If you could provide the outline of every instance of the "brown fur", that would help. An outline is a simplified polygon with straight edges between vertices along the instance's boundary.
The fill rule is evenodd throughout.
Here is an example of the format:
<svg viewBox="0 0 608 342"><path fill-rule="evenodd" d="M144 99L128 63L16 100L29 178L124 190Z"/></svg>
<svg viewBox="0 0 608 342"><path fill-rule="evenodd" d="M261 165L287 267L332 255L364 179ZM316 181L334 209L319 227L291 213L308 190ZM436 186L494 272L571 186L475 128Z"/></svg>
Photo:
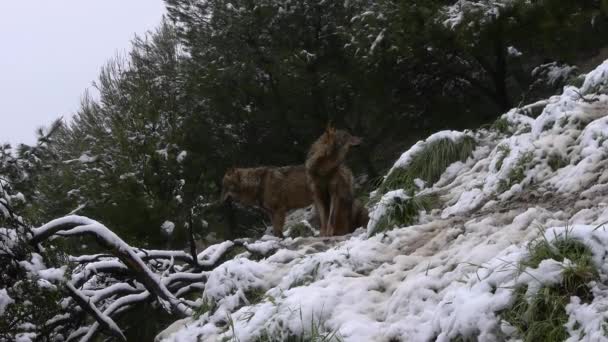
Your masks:
<svg viewBox="0 0 608 342"><path fill-rule="evenodd" d="M353 203L352 216L353 230L360 227L367 227L369 220L369 214L367 209L359 200L355 199Z"/></svg>
<svg viewBox="0 0 608 342"><path fill-rule="evenodd" d="M306 171L303 165L297 166L273 167L243 168L231 169L225 174L223 181L222 200L234 199L243 204L260 207L266 211L272 220L273 231L276 236L281 236L287 211L308 206L312 203L312 195L306 180Z"/></svg>
<svg viewBox="0 0 608 342"><path fill-rule="evenodd" d="M315 207L320 218L320 228L322 236L344 235L351 232L356 228L367 223L367 211L359 202L354 200L353 175L349 168L344 165L345 158L351 146L355 146L361 144L361 139L353 136L345 131L328 128L318 140L311 146L306 163L306 170L308 178L308 183L312 194Z"/></svg>

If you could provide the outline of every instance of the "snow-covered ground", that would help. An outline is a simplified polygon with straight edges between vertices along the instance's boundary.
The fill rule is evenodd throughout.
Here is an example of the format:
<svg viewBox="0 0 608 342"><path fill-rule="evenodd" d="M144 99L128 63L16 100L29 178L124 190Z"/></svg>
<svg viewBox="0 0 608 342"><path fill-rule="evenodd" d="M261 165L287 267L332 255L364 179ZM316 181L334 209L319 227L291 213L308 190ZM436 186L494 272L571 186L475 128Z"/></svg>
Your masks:
<svg viewBox="0 0 608 342"><path fill-rule="evenodd" d="M245 342L269 336L278 341L289 335L305 335L316 329L333 332L345 341L448 341L460 337L488 341L516 339L510 326L498 314L514 302L513 287L527 284L527 294L532 295L543 285L555 284L561 280L561 272L570 261L545 260L535 269L518 270L517 264L528 256L527 243L543 234L549 241L567 232L590 247L601 280L590 284L594 300L586 304L574 296L566 309L569 319L566 325L572 341L606 341L602 326L608 318L608 289L603 285L608 279L608 267L603 261L608 252L608 232L602 226L608 219L608 97L608 61L587 75L582 88L566 87L561 95L504 114L501 121L508 124L509 133L488 129L464 133L475 138L478 146L466 162L457 162L448 167L438 182L420 191L440 194L441 208L419 215L418 224L371 236L362 228L351 236L326 239L301 238L273 241L269 238L248 247L270 252L270 256L258 261L238 257L209 272L201 301L213 304L212 309L196 318L181 319L157 337L161 341L219 341L224 339ZM405 167L422 142L398 160L396 167ZM526 116L527 108L545 107L537 119ZM463 133L441 132L429 140L447 136L459 137ZM383 213L372 211L370 216L375 219ZM395 196L395 191L384 196Z"/></svg>

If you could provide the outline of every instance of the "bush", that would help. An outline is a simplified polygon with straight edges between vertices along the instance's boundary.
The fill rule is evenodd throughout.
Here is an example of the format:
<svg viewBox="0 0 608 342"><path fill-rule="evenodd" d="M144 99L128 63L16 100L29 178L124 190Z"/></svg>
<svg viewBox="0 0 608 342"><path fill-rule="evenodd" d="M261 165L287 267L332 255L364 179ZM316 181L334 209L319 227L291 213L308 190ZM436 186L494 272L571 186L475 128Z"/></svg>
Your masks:
<svg viewBox="0 0 608 342"><path fill-rule="evenodd" d="M460 161L464 162L471 154L476 146L475 141L472 137L466 136L456 142L447 138L441 139L428 144L424 150L414 156L411 161L406 167L394 169L387 177L377 190L379 195L383 194L391 190L399 189L403 189L412 194L415 188L414 180L418 178L424 181L428 184L433 184L437 181L448 166L455 162Z"/></svg>
<svg viewBox="0 0 608 342"><path fill-rule="evenodd" d="M411 225L415 223L420 211L423 210L428 211L436 207L439 200L439 196L432 194L428 195L422 195L404 199L398 197L394 198L392 203L387 208L385 213L375 227L373 233L374 234L385 232L397 227L402 227Z"/></svg>

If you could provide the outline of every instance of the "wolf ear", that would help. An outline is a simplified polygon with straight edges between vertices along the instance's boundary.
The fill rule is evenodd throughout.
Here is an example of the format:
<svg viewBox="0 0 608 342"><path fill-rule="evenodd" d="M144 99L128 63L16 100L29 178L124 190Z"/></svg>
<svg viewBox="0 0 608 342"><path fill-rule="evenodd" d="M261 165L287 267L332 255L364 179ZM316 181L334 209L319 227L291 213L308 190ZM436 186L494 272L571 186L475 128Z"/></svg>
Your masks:
<svg viewBox="0 0 608 342"><path fill-rule="evenodd" d="M231 168L228 168L225 174L227 175L231 175L235 173L235 168L233 167L229 167Z"/></svg>
<svg viewBox="0 0 608 342"><path fill-rule="evenodd" d="M336 130L334 126L333 125L332 120L328 121L325 131L325 132L330 134L334 134Z"/></svg>

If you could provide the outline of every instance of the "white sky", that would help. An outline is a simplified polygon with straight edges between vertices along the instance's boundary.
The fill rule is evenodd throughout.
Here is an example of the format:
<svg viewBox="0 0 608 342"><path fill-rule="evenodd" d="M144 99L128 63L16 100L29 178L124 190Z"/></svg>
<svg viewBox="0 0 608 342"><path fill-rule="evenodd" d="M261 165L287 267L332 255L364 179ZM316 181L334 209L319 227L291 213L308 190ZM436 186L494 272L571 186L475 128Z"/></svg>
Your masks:
<svg viewBox="0 0 608 342"><path fill-rule="evenodd" d="M102 66L119 52L128 51L131 39L137 34L142 34L156 26L165 12L163 0L0 0L0 143L9 142L14 145L20 142L31 143L35 141L35 130L59 117L69 118L78 108L82 94L96 79Z"/></svg>

